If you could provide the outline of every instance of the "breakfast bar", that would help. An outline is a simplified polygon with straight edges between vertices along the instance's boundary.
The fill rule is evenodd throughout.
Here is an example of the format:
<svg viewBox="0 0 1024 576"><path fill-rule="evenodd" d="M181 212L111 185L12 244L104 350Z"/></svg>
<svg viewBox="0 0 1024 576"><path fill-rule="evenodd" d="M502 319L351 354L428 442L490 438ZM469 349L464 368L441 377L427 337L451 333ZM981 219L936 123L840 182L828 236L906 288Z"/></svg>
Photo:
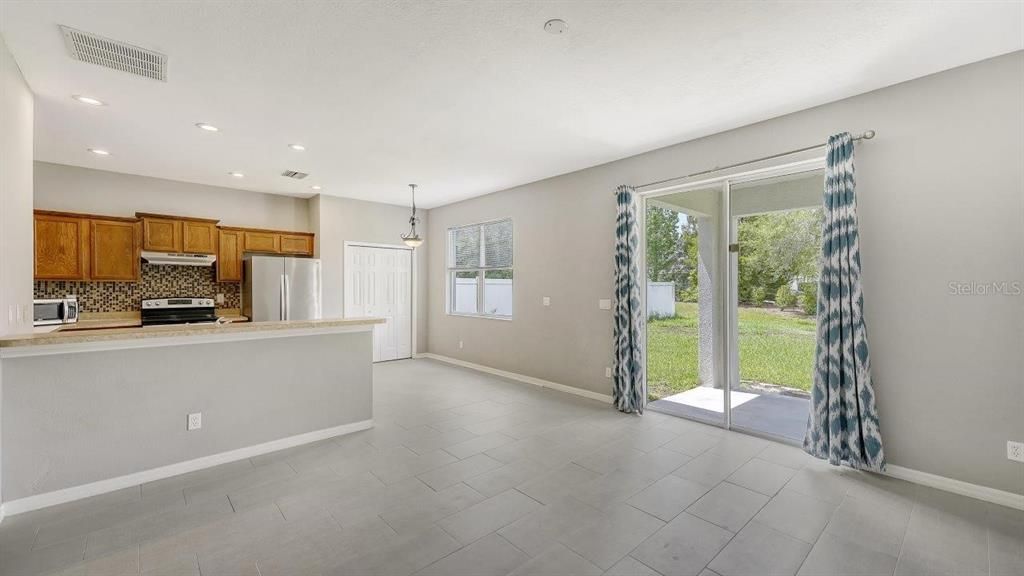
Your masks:
<svg viewBox="0 0 1024 576"><path fill-rule="evenodd" d="M372 427L372 329L382 319L360 318L78 330L0 337L0 476L4 513L15 514Z"/></svg>

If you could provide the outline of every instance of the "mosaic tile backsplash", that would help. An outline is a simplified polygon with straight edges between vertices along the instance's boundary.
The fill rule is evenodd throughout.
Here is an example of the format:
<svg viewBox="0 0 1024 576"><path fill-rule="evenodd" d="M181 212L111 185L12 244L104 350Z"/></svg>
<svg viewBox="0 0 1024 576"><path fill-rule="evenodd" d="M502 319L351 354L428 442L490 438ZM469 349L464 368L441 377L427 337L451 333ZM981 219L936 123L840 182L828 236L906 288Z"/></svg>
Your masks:
<svg viewBox="0 0 1024 576"><path fill-rule="evenodd" d="M141 299L173 297L200 297L213 298L219 293L224 294L225 304L217 304L217 308L240 308L241 283L230 282L216 283L216 273L214 267L197 267L142 264L140 282L88 282L51 280L34 282L34 298L60 298L66 295L77 295L81 312L135 312L141 310Z"/></svg>

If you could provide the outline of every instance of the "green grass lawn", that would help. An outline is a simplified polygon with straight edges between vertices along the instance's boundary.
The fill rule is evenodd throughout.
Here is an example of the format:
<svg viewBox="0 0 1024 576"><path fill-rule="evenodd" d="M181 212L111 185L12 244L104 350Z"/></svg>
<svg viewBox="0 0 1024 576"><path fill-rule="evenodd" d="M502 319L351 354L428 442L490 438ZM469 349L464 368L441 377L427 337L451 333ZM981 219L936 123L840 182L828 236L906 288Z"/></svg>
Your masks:
<svg viewBox="0 0 1024 576"><path fill-rule="evenodd" d="M815 344L815 318L767 309L740 307L738 317L740 378L744 381L762 382L806 390L810 390ZM698 344L697 307L696 303L676 303L677 317L666 319L651 319L648 325L648 393L652 400L697 387L697 348Z"/></svg>

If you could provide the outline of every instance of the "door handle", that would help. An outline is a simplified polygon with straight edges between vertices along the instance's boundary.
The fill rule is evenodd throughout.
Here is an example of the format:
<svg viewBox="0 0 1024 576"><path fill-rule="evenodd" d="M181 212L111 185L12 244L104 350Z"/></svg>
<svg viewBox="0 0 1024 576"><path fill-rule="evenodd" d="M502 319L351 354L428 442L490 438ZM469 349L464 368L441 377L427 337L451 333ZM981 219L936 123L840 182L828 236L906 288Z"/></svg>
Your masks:
<svg viewBox="0 0 1024 576"><path fill-rule="evenodd" d="M290 313L290 279L288 275L284 275L285 299L285 306L284 311L286 320L291 320Z"/></svg>
<svg viewBox="0 0 1024 576"><path fill-rule="evenodd" d="M286 292L285 283L285 276L286 275L282 274L279 280L280 284L279 299L279 314L280 320L286 320L285 311L285 290Z"/></svg>

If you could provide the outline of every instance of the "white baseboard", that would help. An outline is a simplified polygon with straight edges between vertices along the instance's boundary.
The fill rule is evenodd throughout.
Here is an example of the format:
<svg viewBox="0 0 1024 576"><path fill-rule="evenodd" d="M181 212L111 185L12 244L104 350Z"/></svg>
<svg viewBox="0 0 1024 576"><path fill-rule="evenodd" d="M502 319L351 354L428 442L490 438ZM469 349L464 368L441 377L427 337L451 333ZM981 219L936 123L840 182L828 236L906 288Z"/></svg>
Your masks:
<svg viewBox="0 0 1024 576"><path fill-rule="evenodd" d="M365 430L373 427L373 419L362 421L296 435L272 441L147 470L5 502L0 507L0 521L7 515L14 515L106 493L190 472L257 456L329 438Z"/></svg>
<svg viewBox="0 0 1024 576"><path fill-rule="evenodd" d="M612 396L598 393L521 374L502 370L432 353L423 353L413 356L417 358L427 358L510 379L583 397L611 404L613 400Z"/></svg>
<svg viewBox="0 0 1024 576"><path fill-rule="evenodd" d="M1024 495L996 489L916 470L894 465L887 465L884 474L896 478L917 484L926 486L992 503L1017 509L1024 510Z"/></svg>

